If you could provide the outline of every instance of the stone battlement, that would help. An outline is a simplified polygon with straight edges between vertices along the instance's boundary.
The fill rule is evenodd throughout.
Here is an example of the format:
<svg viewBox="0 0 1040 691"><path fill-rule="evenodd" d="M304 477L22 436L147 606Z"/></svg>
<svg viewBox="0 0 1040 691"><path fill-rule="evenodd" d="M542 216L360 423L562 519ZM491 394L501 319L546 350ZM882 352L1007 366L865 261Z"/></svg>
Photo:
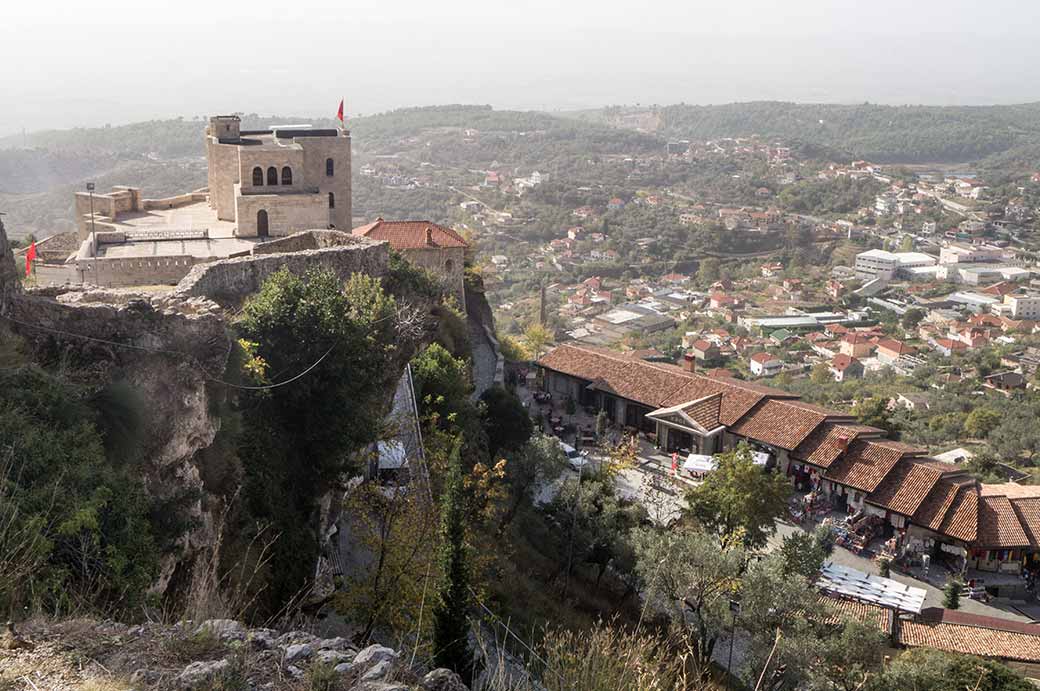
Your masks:
<svg viewBox="0 0 1040 691"><path fill-rule="evenodd" d="M331 270L344 282L355 272L380 277L386 273L389 261L389 245L385 242L378 242L362 238L352 238L354 243L321 248L232 258L195 265L177 285L175 293L183 297L207 297L223 305L235 305L251 294L257 292L268 277L283 268L300 275L311 269L322 268Z"/></svg>

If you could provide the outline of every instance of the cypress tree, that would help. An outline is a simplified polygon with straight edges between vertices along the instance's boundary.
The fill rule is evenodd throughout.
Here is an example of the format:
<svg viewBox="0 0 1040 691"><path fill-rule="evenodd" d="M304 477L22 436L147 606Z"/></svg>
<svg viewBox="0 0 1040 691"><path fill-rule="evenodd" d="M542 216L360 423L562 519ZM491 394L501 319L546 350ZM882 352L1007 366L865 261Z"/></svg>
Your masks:
<svg viewBox="0 0 1040 691"><path fill-rule="evenodd" d="M433 629L434 659L437 665L454 670L464 678L468 678L470 666L468 648L469 620L469 579L465 539L463 481L459 452L460 443L456 443L450 455L448 473L441 501L441 545L439 558L441 577L437 601L433 614Z"/></svg>

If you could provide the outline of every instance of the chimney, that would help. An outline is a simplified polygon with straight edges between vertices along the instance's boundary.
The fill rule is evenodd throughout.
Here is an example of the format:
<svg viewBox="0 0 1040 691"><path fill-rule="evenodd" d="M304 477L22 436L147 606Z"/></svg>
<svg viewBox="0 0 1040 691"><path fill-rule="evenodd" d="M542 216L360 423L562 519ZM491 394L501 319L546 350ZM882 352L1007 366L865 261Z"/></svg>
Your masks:
<svg viewBox="0 0 1040 691"><path fill-rule="evenodd" d="M428 226L425 229L425 242L427 246L433 246L432 233L432 228Z"/></svg>
<svg viewBox="0 0 1040 691"><path fill-rule="evenodd" d="M693 353L688 352L684 354L682 366L683 369L689 372L694 372L696 368L696 361L695 357Z"/></svg>

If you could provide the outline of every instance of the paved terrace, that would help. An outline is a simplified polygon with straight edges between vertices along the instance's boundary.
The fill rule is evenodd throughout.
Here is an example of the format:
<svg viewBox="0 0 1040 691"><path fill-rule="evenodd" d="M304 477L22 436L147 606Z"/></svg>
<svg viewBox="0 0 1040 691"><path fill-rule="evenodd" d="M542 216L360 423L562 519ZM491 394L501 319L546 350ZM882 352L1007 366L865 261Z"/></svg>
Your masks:
<svg viewBox="0 0 1040 691"><path fill-rule="evenodd" d="M204 201L174 208L119 214L114 222L107 223L106 227L133 235L133 242L100 245L98 256L111 259L126 259L171 256L190 256L201 259L226 257L241 252L248 252L257 240L233 237L235 223L217 219L215 211ZM184 239L162 239L165 234L180 235ZM202 237L203 231L209 237Z"/></svg>

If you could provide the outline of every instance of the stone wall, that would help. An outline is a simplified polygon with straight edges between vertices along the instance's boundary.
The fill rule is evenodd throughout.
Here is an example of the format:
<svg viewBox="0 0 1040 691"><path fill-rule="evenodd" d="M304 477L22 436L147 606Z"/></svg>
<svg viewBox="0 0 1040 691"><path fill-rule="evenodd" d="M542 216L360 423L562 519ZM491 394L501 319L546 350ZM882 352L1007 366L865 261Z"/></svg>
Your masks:
<svg viewBox="0 0 1040 691"><path fill-rule="evenodd" d="M308 230L288 236L267 241L255 245L251 254L255 255L280 253L319 249L342 246L357 246L356 238L348 233L331 230Z"/></svg>
<svg viewBox="0 0 1040 691"><path fill-rule="evenodd" d="M227 259L194 266L176 287L176 295L188 297L208 297L224 305L238 304L247 296L258 291L266 278L284 267L293 273L302 274L313 268L327 268L345 281L355 272L380 277L386 273L389 256L389 245L384 242L376 242L358 237L356 245Z"/></svg>
<svg viewBox="0 0 1040 691"><path fill-rule="evenodd" d="M210 207L216 211L219 220L234 221L235 217L235 186L239 181L239 171L238 146L231 144L220 144L215 139L207 137L207 151L208 167L207 171Z"/></svg>
<svg viewBox="0 0 1040 691"><path fill-rule="evenodd" d="M450 295L454 296L461 310L465 312L466 302L464 284L464 248L428 248L406 249L401 251L402 256L410 262L427 270L444 283Z"/></svg>
<svg viewBox="0 0 1040 691"><path fill-rule="evenodd" d="M274 237L286 236L303 230L328 227L329 215L326 198L319 194L258 194L256 195L241 195L236 197L236 237L257 237L257 215L260 210L265 210L268 215L269 236Z"/></svg>

